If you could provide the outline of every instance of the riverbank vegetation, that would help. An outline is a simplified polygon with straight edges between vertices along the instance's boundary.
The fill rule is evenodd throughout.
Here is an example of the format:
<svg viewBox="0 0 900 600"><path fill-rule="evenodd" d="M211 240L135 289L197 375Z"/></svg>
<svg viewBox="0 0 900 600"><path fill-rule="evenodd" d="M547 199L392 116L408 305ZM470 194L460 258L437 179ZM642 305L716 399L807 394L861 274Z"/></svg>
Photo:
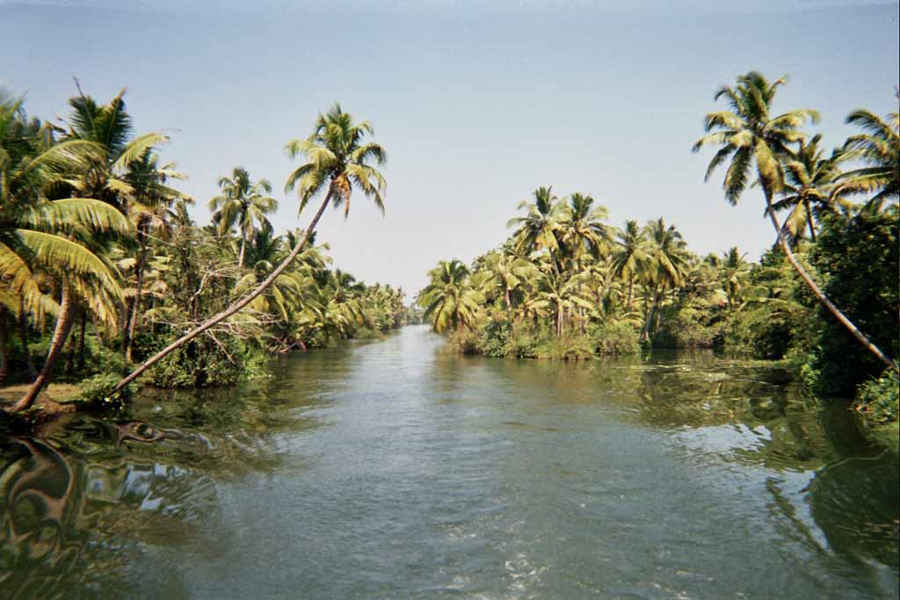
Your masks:
<svg viewBox="0 0 900 600"><path fill-rule="evenodd" d="M725 100L729 109L706 114L704 135L694 146L695 152L708 145L716 148L706 173L707 181L722 166L724 198L733 205L749 187L761 190L766 218L773 224L776 243L755 263L735 246L724 253L701 256L691 251L677 227L661 218L642 224L628 219L619 228L608 222L606 209L585 192L558 197L551 187L541 187L519 206L520 214L509 221L512 233L503 243L466 265L455 259L441 262L429 272L430 281L416 299L435 331L447 333L457 351L496 357L585 359L607 354L637 353L640 348L716 348L736 355L785 361L817 397L856 398L855 407L874 427L895 427L897 419L897 368L891 357L900 355L898 234L900 181L900 117L894 112L884 120L867 110L855 110L846 119L861 130L828 154L819 134L810 135L801 128L818 120L818 112L806 109L770 116L775 91L785 80L771 82L755 71L739 77L736 86L720 88L714 98Z"/></svg>
<svg viewBox="0 0 900 600"><path fill-rule="evenodd" d="M383 208L384 179L368 162L384 163L384 149L364 138L374 133L369 122L356 123L337 105L317 119L312 136L287 143L289 156L308 160L288 176L286 191L298 189L301 209L316 196L323 200L308 229L277 234L268 218L277 207L270 183L237 166L218 181L220 193L209 201L212 223L197 224L188 211L193 201L173 186L185 176L159 158L158 149L168 138L160 133L134 134L123 91L104 105L78 91L68 102L69 116L59 124L27 116L22 99L0 95L0 385L28 383L27 391L6 410L26 410L53 377L74 382L96 376L83 387L86 400L105 399L116 391L151 364L142 381L163 387L199 387L231 384L263 373L267 357L279 353L325 346L344 338L374 337L405 322L403 291L384 284L367 285L332 265L327 244L315 242L314 228L328 203L348 209L351 190L357 188Z"/></svg>

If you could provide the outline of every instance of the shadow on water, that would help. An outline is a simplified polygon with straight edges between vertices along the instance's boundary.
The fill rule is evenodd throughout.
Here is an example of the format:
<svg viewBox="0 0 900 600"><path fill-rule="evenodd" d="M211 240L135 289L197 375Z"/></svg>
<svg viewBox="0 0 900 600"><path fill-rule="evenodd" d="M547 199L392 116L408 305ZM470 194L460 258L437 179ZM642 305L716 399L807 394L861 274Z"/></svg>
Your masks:
<svg viewBox="0 0 900 600"><path fill-rule="evenodd" d="M527 402L529 393L542 408L571 410L580 405L600 405L616 411L618 419L663 432L682 451L705 466L741 465L774 473L766 478L770 516L788 539L798 540L811 551L825 554L826 548L863 568L871 559L900 573L900 466L896 455L865 440L847 404L837 399L825 406L805 396L784 370L753 361L725 360L703 351L690 353L660 352L649 358L617 358L583 362L500 360L439 355L434 365L448 395L458 395L464 373L490 372L495 387L510 381L525 392L517 401ZM781 488L788 476L807 482L791 494ZM545 431L553 429L520 422L504 421L502 425Z"/></svg>
<svg viewBox="0 0 900 600"><path fill-rule="evenodd" d="M147 390L115 421L80 414L60 419L34 437L0 437L0 586L2 598L138 597L186 597L177 570L148 579L143 573L136 583L130 571L139 558L157 546L181 546L192 552L208 555L222 545L221 512L218 484L247 474L303 467L286 463L279 448L280 434L315 429L319 421L303 414L316 404L317 387L298 388L278 379L228 390L189 392ZM310 365L294 365L294 369L305 370Z"/></svg>
<svg viewBox="0 0 900 600"><path fill-rule="evenodd" d="M273 378L258 385L198 392L147 391L117 420L80 415L58 421L35 437L0 437L0 594L3 598L186 597L197 595L198 578L209 582L209 571L190 574L190 566L223 564L222 579L238 577L246 593L276 578L329 598L340 588L350 597L372 597L364 576L405 598L430 588L426 597L490 590L512 577L517 586L526 575L543 597L556 597L578 580L591 594L661 596L650 588L659 578L675 596L686 571L697 572L694 591L705 598L714 585L701 578L706 563L727 564L735 573L734 589L770 590L778 587L742 587L755 563L767 565L796 592L835 580L861 597L896 592L898 569L898 458L865 443L846 408L823 409L807 400L775 369L700 353L570 363L463 358L440 351L440 338L413 329L381 344L347 346L274 361ZM265 553L283 537L282 544L312 543L331 563L300 555L287 567ZM410 547L424 556L402 581L392 561L409 561ZM769 547L747 549L748 564L725 557L755 542ZM264 541L237 540L269 523ZM449 529L459 534L449 542L432 534ZM728 528L742 519L746 541ZM360 574L344 567L356 564L377 570ZM455 576L447 584L435 563ZM658 554L674 538L672 555ZM497 560L503 547L515 553Z"/></svg>

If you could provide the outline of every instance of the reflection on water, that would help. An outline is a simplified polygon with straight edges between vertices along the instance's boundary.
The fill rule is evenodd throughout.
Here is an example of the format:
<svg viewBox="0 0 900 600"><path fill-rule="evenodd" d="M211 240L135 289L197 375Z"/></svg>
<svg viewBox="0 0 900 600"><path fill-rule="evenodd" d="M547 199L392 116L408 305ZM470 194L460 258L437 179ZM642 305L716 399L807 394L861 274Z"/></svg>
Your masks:
<svg viewBox="0 0 900 600"><path fill-rule="evenodd" d="M703 597L738 596L896 597L898 589L898 457L864 443L846 409L821 410L805 401L779 372L756 365L717 359L707 352L575 364L463 358L440 352L440 340L421 328L410 328L380 344L353 346L279 360L272 380L258 386L198 393L148 392L115 421L79 415L55 423L35 437L0 437L0 593L3 598L216 597Z"/></svg>

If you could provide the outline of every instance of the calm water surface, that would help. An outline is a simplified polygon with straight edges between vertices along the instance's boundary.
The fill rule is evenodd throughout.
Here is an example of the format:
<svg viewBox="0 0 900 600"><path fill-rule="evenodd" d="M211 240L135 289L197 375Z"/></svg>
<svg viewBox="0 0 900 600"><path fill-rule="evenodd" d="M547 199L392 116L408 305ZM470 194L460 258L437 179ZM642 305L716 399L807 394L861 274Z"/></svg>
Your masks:
<svg viewBox="0 0 900 600"><path fill-rule="evenodd" d="M821 412L807 405L777 371L695 354L579 364L463 358L441 352L442 340L423 327L408 327L385 341L287 357L276 364L276 377L263 385L201 394L165 394L143 397L117 423L80 416L53 425L36 438L0 438L0 598L897 598L898 589L898 458L863 444L845 411Z"/></svg>

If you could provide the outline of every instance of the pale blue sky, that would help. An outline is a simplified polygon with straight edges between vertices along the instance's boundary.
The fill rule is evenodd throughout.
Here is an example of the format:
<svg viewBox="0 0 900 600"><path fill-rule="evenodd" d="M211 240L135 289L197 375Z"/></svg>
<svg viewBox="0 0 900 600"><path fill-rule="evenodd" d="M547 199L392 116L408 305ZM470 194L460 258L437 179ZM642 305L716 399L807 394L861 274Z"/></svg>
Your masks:
<svg viewBox="0 0 900 600"><path fill-rule="evenodd" d="M123 86L138 131L163 130L173 138L161 153L191 177L180 187L197 198L196 219L206 221L205 202L216 193L215 180L238 164L273 182L282 205L273 221L279 229L305 224L309 215L296 216L296 200L280 192L292 164L282 150L289 138L307 136L316 115L337 100L356 117L369 119L389 153L387 211L383 218L362 195L354 195L350 219L332 211L322 220L320 239L331 243L335 264L362 279L401 285L411 295L425 284L425 272L444 257L468 261L507 237L506 222L537 185L552 185L556 193L587 192L610 209L611 224L662 217L679 227L694 252L722 251L735 244L755 260L773 238L757 190L751 190L736 209L723 201L719 179L706 185L701 181L709 156L690 153L717 87L754 68L773 78L788 73L790 83L779 92L775 109L819 108L826 145L837 145L854 130L842 124L847 113L861 106L882 114L895 110L894 87L899 83L898 3L810 0L728 3L705 0L678 2L502 1L487 3L458 0L364 2L357 0L304 4L281 0L184 2L173 0L134 3L99 0L0 2L0 84L25 97L28 112L46 119L65 116L75 74L86 92L105 102Z"/></svg>

